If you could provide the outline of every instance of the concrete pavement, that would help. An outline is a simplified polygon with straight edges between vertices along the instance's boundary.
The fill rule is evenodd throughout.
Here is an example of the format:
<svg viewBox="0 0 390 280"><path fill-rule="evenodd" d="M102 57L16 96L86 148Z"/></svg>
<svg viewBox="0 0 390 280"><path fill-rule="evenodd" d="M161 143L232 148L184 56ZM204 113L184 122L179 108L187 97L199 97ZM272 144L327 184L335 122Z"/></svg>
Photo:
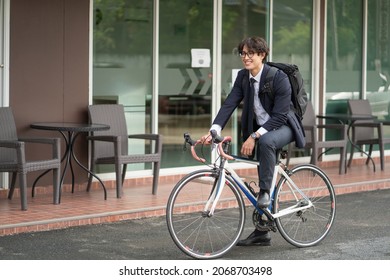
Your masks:
<svg viewBox="0 0 390 280"><path fill-rule="evenodd" d="M0 259L5 260L129 260L142 260L189 259L174 244L170 237L166 226L165 217L156 217L138 220L132 220L107 224L84 226L44 232L26 233L10 236L0 236ZM337 196L336 220L330 233L322 243L313 247L301 249L295 247L286 242L278 233L273 233L272 247L236 247L227 254L223 259L252 260L384 260L390 260L390 189L381 190L341 195ZM246 227L242 237L247 236L253 229L251 218L252 209L248 209Z"/></svg>

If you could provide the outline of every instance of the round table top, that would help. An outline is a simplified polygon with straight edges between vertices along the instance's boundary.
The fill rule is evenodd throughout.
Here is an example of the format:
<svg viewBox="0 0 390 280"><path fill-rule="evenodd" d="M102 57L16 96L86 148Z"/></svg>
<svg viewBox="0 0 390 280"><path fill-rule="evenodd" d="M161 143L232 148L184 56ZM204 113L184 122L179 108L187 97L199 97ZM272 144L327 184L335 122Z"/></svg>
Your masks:
<svg viewBox="0 0 390 280"><path fill-rule="evenodd" d="M110 126L105 124L98 124L92 123L94 124L82 123L60 122L41 122L37 123L34 123L30 125L31 128L44 130L63 131L84 132L107 130L111 127Z"/></svg>

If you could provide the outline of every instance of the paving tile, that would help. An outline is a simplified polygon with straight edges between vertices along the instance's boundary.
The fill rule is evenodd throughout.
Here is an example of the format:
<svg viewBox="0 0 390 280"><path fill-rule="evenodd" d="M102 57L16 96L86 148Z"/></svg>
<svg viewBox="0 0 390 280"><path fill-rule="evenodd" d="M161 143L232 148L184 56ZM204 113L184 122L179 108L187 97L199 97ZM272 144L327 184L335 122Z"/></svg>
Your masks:
<svg viewBox="0 0 390 280"><path fill-rule="evenodd" d="M70 186L64 186L61 198L61 204L53 206L52 201L51 187L38 188L35 197L28 196L28 211L20 211L20 200L16 191L13 200L7 199L7 190L0 190L0 236L32 231L41 231L81 225L112 222L122 220L165 215L166 202L174 185L183 175L161 176L157 195L152 195L152 180L148 178L140 178L126 181L124 185L124 193L121 199L116 198L115 182L106 182L107 190L107 200L104 200L101 187L95 182L90 192L86 192L86 184L76 186L75 192L71 193ZM353 192L368 191L386 188L390 188L390 167L381 172L379 163L376 164L378 171L374 172L371 163L365 166L364 159L356 159L348 170L347 174L338 175L338 162L328 163L321 165L331 180L335 187L337 195ZM256 169L239 170L240 175L249 180L256 179Z"/></svg>

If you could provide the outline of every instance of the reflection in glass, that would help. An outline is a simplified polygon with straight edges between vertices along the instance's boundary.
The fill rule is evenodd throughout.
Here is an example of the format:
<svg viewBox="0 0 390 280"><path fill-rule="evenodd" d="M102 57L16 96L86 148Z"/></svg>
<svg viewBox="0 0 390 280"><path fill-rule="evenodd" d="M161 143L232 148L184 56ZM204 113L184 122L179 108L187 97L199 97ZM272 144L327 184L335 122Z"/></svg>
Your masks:
<svg viewBox="0 0 390 280"><path fill-rule="evenodd" d="M390 0L380 0L378 1L368 1L367 52L367 84L366 95L371 105L373 113L380 119L390 120L390 47L389 43L390 37L390 18L389 14L390 8ZM390 137L390 129L384 125L385 135Z"/></svg>
<svg viewBox="0 0 390 280"><path fill-rule="evenodd" d="M370 102L374 113L376 115L381 119L390 119L389 115L390 95L390 48L389 44L390 36L390 19L389 15L390 7L390 1L368 1L368 29L367 52L367 98Z"/></svg>
<svg viewBox="0 0 390 280"><path fill-rule="evenodd" d="M311 75L312 53L312 29L313 1L309 0L298 0L294 1L284 0L279 0L274 2L273 27L273 38L272 49L273 61L278 62L284 62L294 64L298 66L303 78L305 82L305 89L311 97Z"/></svg>
<svg viewBox="0 0 390 280"><path fill-rule="evenodd" d="M326 75L326 96L327 104L326 112L331 113L347 113L347 99L359 99L362 90L361 86L362 76L362 10L362 0L349 0L343 1L329 0L327 3L327 32Z"/></svg>
<svg viewBox="0 0 390 280"><path fill-rule="evenodd" d="M134 1L128 0L115 1L109 0L94 0L93 52L93 104L119 103L124 104L129 134L149 133L151 129L150 105L151 107L152 85L153 7L153 0ZM148 147L138 141L132 141L129 146L129 153L143 153ZM133 164L128 166L128 170L142 170L150 167L143 164ZM99 170L103 172L107 170Z"/></svg>
<svg viewBox="0 0 390 280"><path fill-rule="evenodd" d="M260 36L266 39L266 30L267 26L266 22L268 11L265 1L224 1L222 12L222 78L221 85L222 89L221 93L222 103L229 94L234 82L236 72L243 68L242 60L237 51L238 44L245 38L251 36ZM239 107L226 125L224 132L225 135L232 135L235 139L232 144L232 149L234 153L238 153L242 143L241 127L241 113Z"/></svg>
<svg viewBox="0 0 390 280"><path fill-rule="evenodd" d="M159 47L159 131L164 137L162 163L162 168L173 167L179 167L198 164L191 157L188 151L183 153L184 133L189 132L193 139L198 139L209 130L211 122L211 93L212 65L202 64L202 56L191 56L191 50L198 49L206 49L212 55L213 31L213 1L206 0L190 1L184 1L160 0ZM209 153L209 149L205 149L204 154L207 159ZM191 67L195 65L200 67Z"/></svg>

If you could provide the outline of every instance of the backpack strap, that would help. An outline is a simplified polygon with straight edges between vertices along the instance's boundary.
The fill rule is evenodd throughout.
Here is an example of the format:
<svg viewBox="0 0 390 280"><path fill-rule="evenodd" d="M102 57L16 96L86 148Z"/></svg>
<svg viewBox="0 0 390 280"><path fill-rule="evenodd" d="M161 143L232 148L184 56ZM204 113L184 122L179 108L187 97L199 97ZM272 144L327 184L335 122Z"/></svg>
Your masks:
<svg viewBox="0 0 390 280"><path fill-rule="evenodd" d="M278 70L278 68L271 66L266 76L264 85L261 91L267 94L272 98L270 99L274 99L273 93L274 95L273 88L273 83L274 77L276 73Z"/></svg>

